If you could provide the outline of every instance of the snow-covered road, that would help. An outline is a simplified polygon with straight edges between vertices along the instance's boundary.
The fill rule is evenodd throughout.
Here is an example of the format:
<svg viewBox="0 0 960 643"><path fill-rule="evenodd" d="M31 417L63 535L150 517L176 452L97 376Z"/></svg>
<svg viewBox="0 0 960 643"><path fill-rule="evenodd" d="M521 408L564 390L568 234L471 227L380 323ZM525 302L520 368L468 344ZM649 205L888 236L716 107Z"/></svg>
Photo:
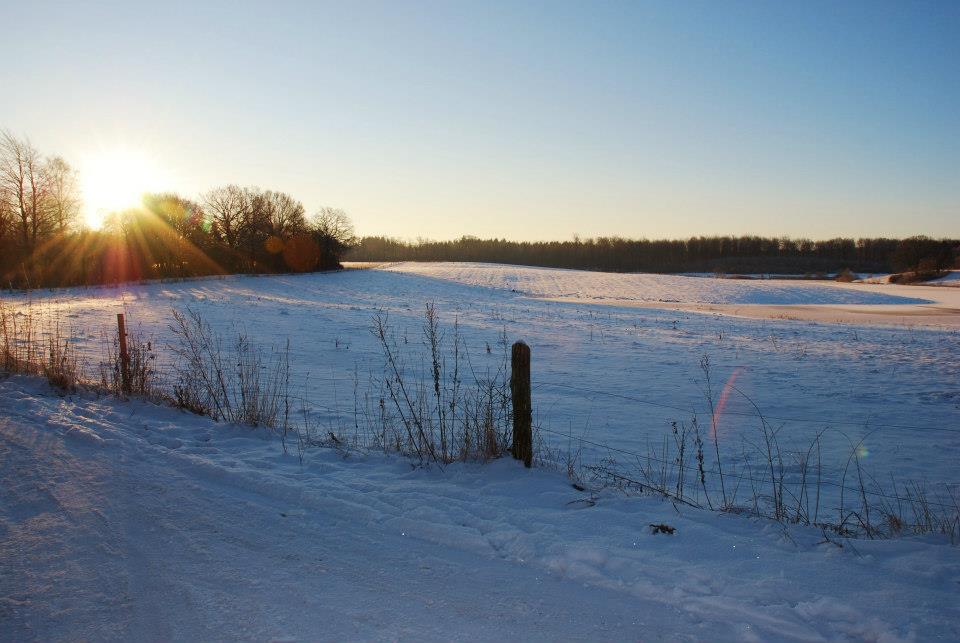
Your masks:
<svg viewBox="0 0 960 643"><path fill-rule="evenodd" d="M404 463L387 464L387 470L341 463L335 454L324 453L306 470L279 452L279 444L170 411L139 405L129 409L87 401L76 404L23 392L7 381L2 386L5 409L21 411L0 418L2 471L0 637L4 640L444 640L458 634L477 639L634 638L648 628L654 639L691 628L670 628L670 611L606 588L585 592L581 583L503 558L484 556L465 547L407 536L395 523L405 518L384 510L383 503L403 486ZM256 470L285 468L283 477ZM357 480L350 481L344 468L356 470Z"/></svg>
<svg viewBox="0 0 960 643"><path fill-rule="evenodd" d="M83 396L59 397L37 380L7 378L0 387L0 640L747 640L957 640L960 636L960 560L956 548L932 540L858 541L842 548L824 542L820 531L683 508L655 499L576 491L560 473L523 469L508 459L488 465L453 465L444 470L412 468L406 459L311 450L302 465L266 432L222 425L167 408ZM674 536L650 534L650 522L676 526Z"/></svg>

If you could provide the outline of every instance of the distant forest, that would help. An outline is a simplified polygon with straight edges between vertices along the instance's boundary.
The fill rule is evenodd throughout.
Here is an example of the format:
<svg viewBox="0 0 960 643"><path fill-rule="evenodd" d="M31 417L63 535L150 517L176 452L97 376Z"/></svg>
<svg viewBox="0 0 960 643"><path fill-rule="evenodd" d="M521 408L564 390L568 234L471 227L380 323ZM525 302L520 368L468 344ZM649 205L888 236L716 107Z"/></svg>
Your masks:
<svg viewBox="0 0 960 643"><path fill-rule="evenodd" d="M834 239L823 241L752 236L696 237L684 240L635 240L611 237L545 242L525 242L467 237L452 241L404 241L383 237L356 238L351 222L343 211L324 207L309 216L302 203L284 192L232 185L216 188L194 199L171 193L145 195L140 206L108 214L101 229L91 230L80 221L81 201L76 173L63 158L44 156L26 140L0 130L0 287L19 288L109 284L147 279L192 277L212 274L302 272L338 268L342 257L360 261L471 261L622 272L686 272L818 274L844 271L933 273L957 265L960 240L919 237L904 239Z"/></svg>
<svg viewBox="0 0 960 643"><path fill-rule="evenodd" d="M451 241L424 241L408 242L386 237L363 237L349 250L346 258L353 261L469 261L620 272L655 272L660 273L693 272L812 275L840 272L846 270L857 272L898 272L911 271L934 272L955 266L960 252L960 239L936 239L920 236L903 239L873 238L852 239L842 238L820 241L784 238L715 236L673 240L642 240L606 237L560 241L526 242L466 237Z"/></svg>
<svg viewBox="0 0 960 643"><path fill-rule="evenodd" d="M324 207L309 217L301 202L282 192L229 185L209 191L196 200L171 193L143 195L142 206L108 214L101 229L87 229L80 220L81 201L75 172L61 157L45 158L27 141L0 130L0 287L21 288L110 284L147 279L192 277L213 274L299 272L339 268L341 255L354 241L353 226L343 211Z"/></svg>

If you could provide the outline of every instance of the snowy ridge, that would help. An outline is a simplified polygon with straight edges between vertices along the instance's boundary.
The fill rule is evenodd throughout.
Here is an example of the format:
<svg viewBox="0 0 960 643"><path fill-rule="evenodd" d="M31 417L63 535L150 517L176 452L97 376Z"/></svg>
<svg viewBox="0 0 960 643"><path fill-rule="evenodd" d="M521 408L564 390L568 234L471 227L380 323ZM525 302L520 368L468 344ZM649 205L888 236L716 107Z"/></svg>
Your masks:
<svg viewBox="0 0 960 643"><path fill-rule="evenodd" d="M960 637L960 613L954 600L960 579L957 549L933 540L860 541L837 548L814 529L785 529L773 523L673 506L658 499L578 492L557 472L523 469L507 459L488 465L452 465L443 470L413 469L404 459L320 450L309 451L303 466L266 432L222 425L147 403L126 404L80 396L60 398L35 381L12 377L0 383L0 404L9 411L0 420L0 535L0 560L7 572L0 579L0 618L6 638L330 639L595 640L599 638L659 640L923 640ZM650 523L667 523L678 529L673 536L651 534Z"/></svg>

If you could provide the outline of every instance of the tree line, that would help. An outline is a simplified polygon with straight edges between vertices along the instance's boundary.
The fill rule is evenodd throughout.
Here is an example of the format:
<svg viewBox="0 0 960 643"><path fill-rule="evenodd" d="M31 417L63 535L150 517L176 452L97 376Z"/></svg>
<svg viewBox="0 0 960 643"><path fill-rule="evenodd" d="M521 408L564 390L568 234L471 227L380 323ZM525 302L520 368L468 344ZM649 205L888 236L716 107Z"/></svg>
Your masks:
<svg viewBox="0 0 960 643"><path fill-rule="evenodd" d="M147 279L242 273L303 272L339 268L341 257L354 240L353 224L342 210L323 207L309 217L302 203L284 192L228 185L211 190L195 200L173 193L145 194L141 206L108 214L101 230L89 230L80 220L82 202L76 172L60 157L45 158L29 142L0 130L0 274L6 287L47 287L119 283Z"/></svg>
<svg viewBox="0 0 960 643"><path fill-rule="evenodd" d="M45 157L26 140L0 130L0 285L14 287L45 287L117 283L145 279L236 273L302 272L337 268L344 257L360 261L472 261L623 272L697 272L814 274L850 270L858 272L935 272L957 265L960 241L919 236L905 239L877 238L814 240L752 236L700 236L687 239L656 240L603 237L562 241L526 242L468 237L447 241L420 240L411 242L373 235L357 240L350 220L342 210L324 207L309 216L302 203L284 192L232 185L215 188L193 200L174 193L145 194L141 206L108 215L101 230L89 230L80 223L81 201L77 174L62 157Z"/></svg>
<svg viewBox="0 0 960 643"><path fill-rule="evenodd" d="M800 274L834 273L846 269L858 272L940 271L954 266L960 253L960 239L936 239L920 236L903 239L877 238L814 240L752 236L703 236L670 240L627 239L619 237L577 238L567 241L520 242L503 239L482 239L467 236L451 241L418 240L414 242L379 236L362 237L349 252L347 258L357 261L470 261L621 272L688 272Z"/></svg>

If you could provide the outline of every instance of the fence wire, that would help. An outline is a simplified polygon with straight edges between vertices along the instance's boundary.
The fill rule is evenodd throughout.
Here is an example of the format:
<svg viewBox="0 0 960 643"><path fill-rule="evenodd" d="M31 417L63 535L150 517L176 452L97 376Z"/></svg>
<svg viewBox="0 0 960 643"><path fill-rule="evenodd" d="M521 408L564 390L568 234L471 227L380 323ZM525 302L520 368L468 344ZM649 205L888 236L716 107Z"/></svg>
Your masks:
<svg viewBox="0 0 960 643"><path fill-rule="evenodd" d="M700 474L700 468L688 465L681 465L675 460L669 461L650 454L643 454L598 442L581 437L542 427L537 428L541 432L566 438L573 441L597 447L604 450L678 468L685 471ZM902 496L847 486L841 483L827 479L819 478L816 482L823 485L830 486L859 495L863 493L875 497L900 501L915 502L919 499L914 497ZM773 482L768 478L756 478L739 474L734 471L725 471L704 467L702 472L727 478L767 485ZM959 505L927 500L926 504L932 505L947 509L960 510ZM951 488L950 484L944 483L944 487Z"/></svg>
<svg viewBox="0 0 960 643"><path fill-rule="evenodd" d="M839 420L835 419L790 417L771 415L764 413L763 417L767 420L813 424L824 426L836 425L841 426L880 428L890 428L921 431L957 433L957 430L946 427L929 426L865 421ZM688 414L709 415L709 411L705 409L699 409L693 406L683 407L613 392L585 388L557 382L545 381L538 384L534 389L544 387L554 387L581 393L586 395L611 397ZM726 409L722 414L743 417L756 418L758 414Z"/></svg>
<svg viewBox="0 0 960 643"><path fill-rule="evenodd" d="M709 467L700 467L658 457L651 453L644 454L538 425L538 431L614 453L677 468L688 473L700 474L701 472L749 483L766 485L776 482L768 478L758 478L731 470L723 471ZM606 397L685 414L709 415L709 411L693 406L683 406L626 394L594 389L550 380L540 380L532 387L534 391L550 388L564 390L585 397ZM887 422L859 421L838 419L769 415L763 413L763 419L778 422L789 422L829 426L844 426L910 430L922 432L942 432L955 434L958 430L947 427ZM917 502L919 498L863 488L852 487L842 482L819 477L815 483L858 495L862 494L897 502ZM333 407L305 397L296 398L307 410L320 409L345 418L361 416L369 423L371 417L356 402L344 409ZM101 347L87 346L81 353L93 358L88 365L96 369L90 374L98 378L101 366L110 367L102 358L102 347L116 340L116 332L110 324L103 324ZM169 387L177 378L179 373L175 358L156 362L151 368L152 375ZM357 377L339 377L332 374L315 378L305 377L298 388L306 392L310 380L320 383L342 383L354 388L358 383ZM280 353L283 349L275 342L248 340L249 345L267 356ZM956 501L952 504L924 498L925 504L951 510L958 510ZM724 415L753 418L758 414L726 409ZM163 348L171 348L168 342L154 342L153 350L159 352ZM37 323L38 334L43 334L45 325L49 331L50 320ZM375 377L358 381L369 383L375 381ZM65 323L57 314L54 323ZM948 490L956 484L943 483ZM132 329L142 333L142 328L138 325Z"/></svg>

